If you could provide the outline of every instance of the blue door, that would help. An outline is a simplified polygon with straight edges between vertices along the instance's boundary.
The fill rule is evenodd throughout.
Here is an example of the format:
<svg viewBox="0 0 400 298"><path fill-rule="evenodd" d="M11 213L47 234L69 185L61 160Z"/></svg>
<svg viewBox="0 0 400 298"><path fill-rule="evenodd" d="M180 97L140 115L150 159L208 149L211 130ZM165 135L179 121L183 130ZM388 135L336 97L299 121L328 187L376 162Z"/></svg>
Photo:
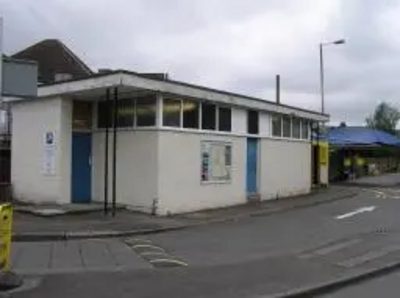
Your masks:
<svg viewBox="0 0 400 298"><path fill-rule="evenodd" d="M91 198L91 154L92 148L91 133L80 133L74 132L72 140L72 203L86 203L90 202Z"/></svg>
<svg viewBox="0 0 400 298"><path fill-rule="evenodd" d="M247 174L247 194L256 194L257 192L257 186L258 158L258 139L250 138L248 139L247 140Z"/></svg>

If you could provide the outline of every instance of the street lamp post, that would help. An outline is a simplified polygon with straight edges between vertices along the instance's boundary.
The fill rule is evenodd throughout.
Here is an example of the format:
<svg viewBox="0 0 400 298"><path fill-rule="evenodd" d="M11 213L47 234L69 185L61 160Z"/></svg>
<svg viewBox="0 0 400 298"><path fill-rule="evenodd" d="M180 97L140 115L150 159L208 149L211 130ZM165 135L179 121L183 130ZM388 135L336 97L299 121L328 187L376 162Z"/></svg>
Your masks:
<svg viewBox="0 0 400 298"><path fill-rule="evenodd" d="M332 42L322 43L319 44L320 68L320 82L321 102L321 113L325 113L325 100L324 95L325 97L324 82L324 66L323 51L323 47L325 46L334 45L338 45L345 44L345 39L340 39Z"/></svg>
<svg viewBox="0 0 400 298"><path fill-rule="evenodd" d="M325 106L324 73L324 63L323 50L324 46L345 44L345 39L340 39L332 42L328 42L322 43L319 44L319 48L320 68L320 84L321 106L321 113L324 114L325 112ZM320 148L320 135L321 131L320 126L318 121L317 126L317 152L316 177L316 181L317 185L320 185L321 180L320 175L320 165L320 153L321 155Z"/></svg>

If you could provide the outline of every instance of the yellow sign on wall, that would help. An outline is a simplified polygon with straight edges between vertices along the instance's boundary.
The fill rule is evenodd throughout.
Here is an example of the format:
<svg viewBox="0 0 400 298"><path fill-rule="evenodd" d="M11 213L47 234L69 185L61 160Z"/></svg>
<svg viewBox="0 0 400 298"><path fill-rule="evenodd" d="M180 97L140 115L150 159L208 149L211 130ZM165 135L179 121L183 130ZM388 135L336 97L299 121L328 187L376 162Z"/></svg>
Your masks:
<svg viewBox="0 0 400 298"><path fill-rule="evenodd" d="M329 161L329 146L327 142L319 142L319 161L320 165L328 165Z"/></svg>

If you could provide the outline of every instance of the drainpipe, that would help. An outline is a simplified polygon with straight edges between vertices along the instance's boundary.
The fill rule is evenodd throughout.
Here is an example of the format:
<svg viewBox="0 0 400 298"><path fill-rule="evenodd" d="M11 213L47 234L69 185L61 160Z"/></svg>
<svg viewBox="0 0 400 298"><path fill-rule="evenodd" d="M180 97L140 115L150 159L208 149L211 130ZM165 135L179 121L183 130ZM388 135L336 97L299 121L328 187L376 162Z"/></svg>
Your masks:
<svg viewBox="0 0 400 298"><path fill-rule="evenodd" d="M106 90L106 117L105 138L105 159L104 157L105 162L104 167L104 213L107 217L108 213L108 186L109 180L108 175L109 161L109 132L111 113L109 113L110 109L110 90L108 87Z"/></svg>
<svg viewBox="0 0 400 298"><path fill-rule="evenodd" d="M113 165L112 172L113 170L112 191L112 216L115 217L116 209L116 158L117 152L116 154L117 146L117 128L118 122L117 124L118 112L118 87L115 87L114 90L113 111Z"/></svg>

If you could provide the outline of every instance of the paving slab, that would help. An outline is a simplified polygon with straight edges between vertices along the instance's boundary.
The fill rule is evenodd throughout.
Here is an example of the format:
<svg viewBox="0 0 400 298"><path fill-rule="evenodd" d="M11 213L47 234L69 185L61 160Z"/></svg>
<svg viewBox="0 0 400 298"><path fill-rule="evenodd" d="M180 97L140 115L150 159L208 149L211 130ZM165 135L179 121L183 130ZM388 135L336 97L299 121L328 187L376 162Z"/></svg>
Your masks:
<svg viewBox="0 0 400 298"><path fill-rule="evenodd" d="M78 272L84 272L100 270L111 271L141 269L146 269L151 267L148 263L139 256L127 245L118 239L100 239L98 240L76 240L64 241L42 242L25 242L15 243L12 248L12 270L20 274L52 274Z"/></svg>
<svg viewBox="0 0 400 298"><path fill-rule="evenodd" d="M51 262L49 268L60 268L71 269L79 267L83 267L80 243L77 241L64 241L60 242L55 242L51 244L53 249L51 257Z"/></svg>
<svg viewBox="0 0 400 298"><path fill-rule="evenodd" d="M22 244L14 243L12 246L13 257L12 258L13 262L12 263L14 269L18 271L19 270L32 270L41 271L48 268L50 266L52 257L53 249L52 243L44 242L33 243L28 246Z"/></svg>

